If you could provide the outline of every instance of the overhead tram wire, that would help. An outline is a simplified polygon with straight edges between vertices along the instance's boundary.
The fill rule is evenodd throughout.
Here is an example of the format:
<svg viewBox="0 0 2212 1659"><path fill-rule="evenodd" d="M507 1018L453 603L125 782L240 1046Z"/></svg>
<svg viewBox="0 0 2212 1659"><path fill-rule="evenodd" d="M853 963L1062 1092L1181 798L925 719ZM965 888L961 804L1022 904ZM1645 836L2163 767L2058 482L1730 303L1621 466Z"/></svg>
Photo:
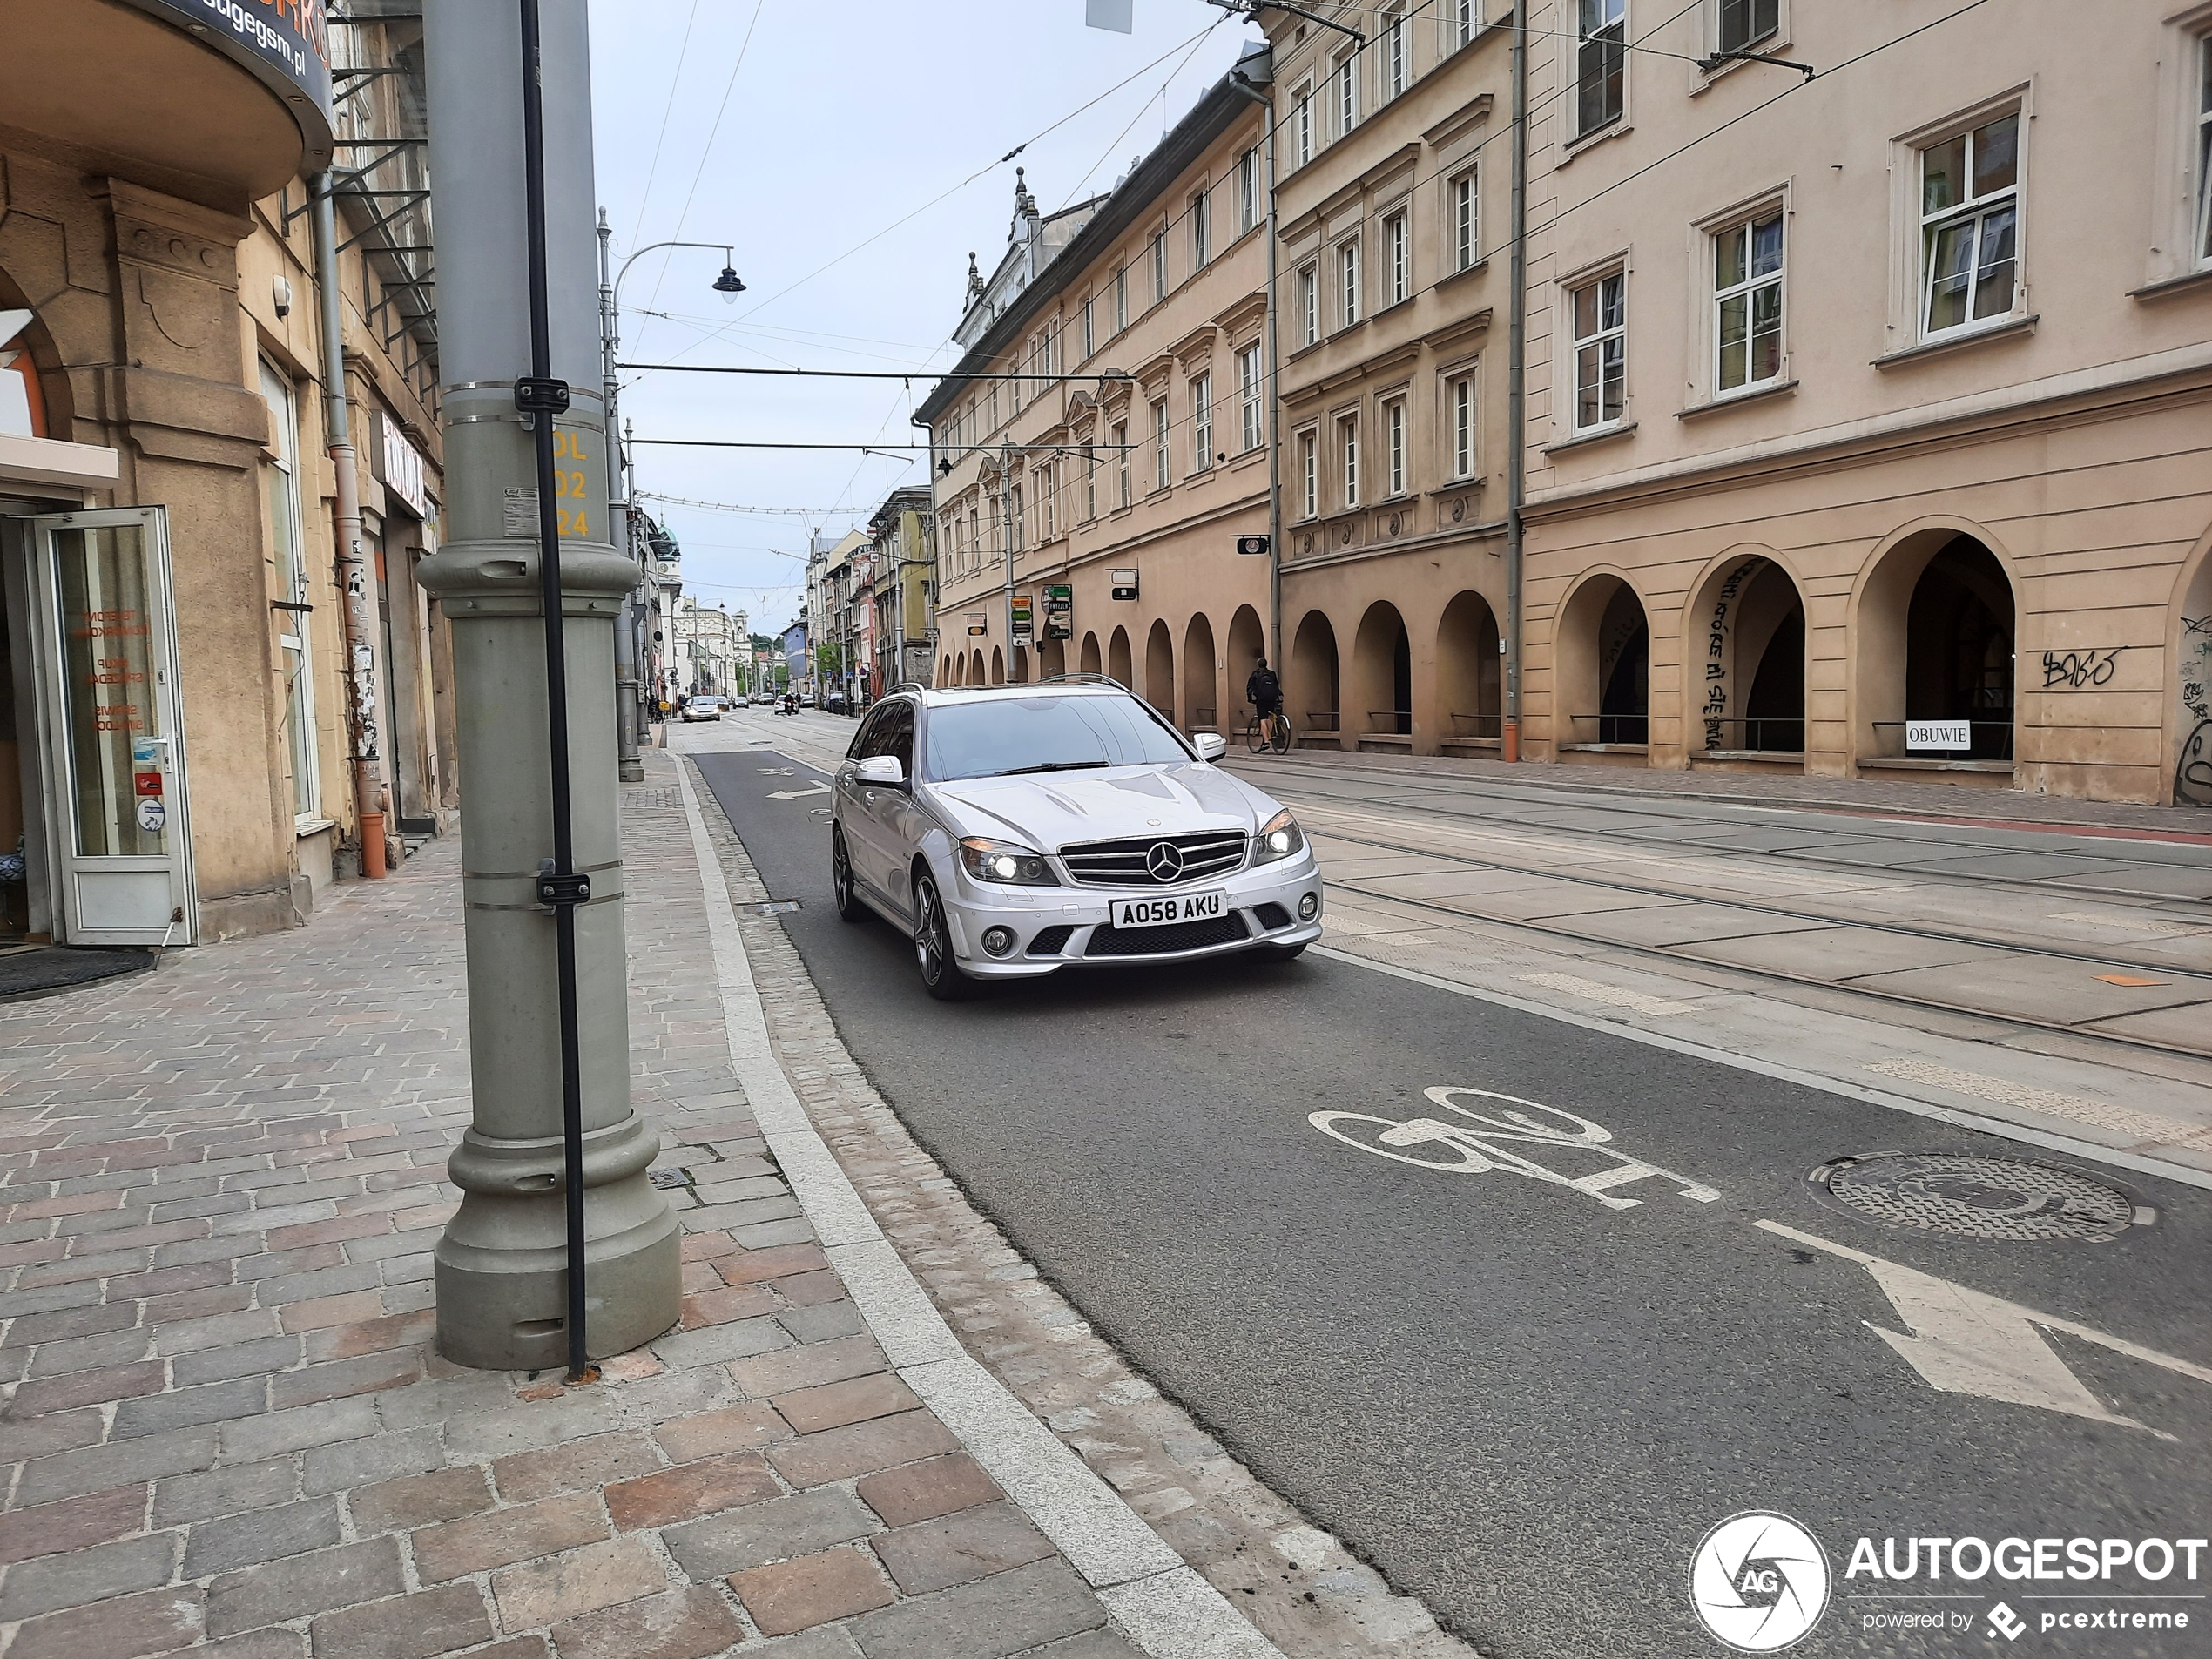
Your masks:
<svg viewBox="0 0 2212 1659"><path fill-rule="evenodd" d="M680 238L692 202L711 158L712 149L740 70L749 53L750 46L766 0L756 0L756 8L733 65L702 152L699 164L675 223L674 235ZM664 280L675 249L664 251L662 264L656 274L654 287L646 301L649 306L655 300Z"/></svg>
<svg viewBox="0 0 2212 1659"><path fill-rule="evenodd" d="M738 327L767 307L843 262L1015 158L1041 139L1150 72L1179 51L1204 40L1221 23L1218 17L1197 34L1180 42L1138 70L953 185L810 273L765 298L723 327ZM708 342L704 339L684 349L687 351Z"/></svg>
<svg viewBox="0 0 2212 1659"><path fill-rule="evenodd" d="M688 54L688 46L699 9L700 0L692 0L682 40L676 56L676 70L664 111L632 233L631 246L637 246L642 239L642 226L650 202L651 192L656 179L670 120L676 105L676 93Z"/></svg>

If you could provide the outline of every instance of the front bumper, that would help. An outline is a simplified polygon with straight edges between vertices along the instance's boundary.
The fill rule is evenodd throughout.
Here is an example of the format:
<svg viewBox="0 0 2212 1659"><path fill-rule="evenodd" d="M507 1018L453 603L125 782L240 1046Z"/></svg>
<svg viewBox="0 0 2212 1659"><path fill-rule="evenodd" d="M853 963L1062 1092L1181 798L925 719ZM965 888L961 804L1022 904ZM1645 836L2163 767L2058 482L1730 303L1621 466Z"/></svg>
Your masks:
<svg viewBox="0 0 2212 1659"><path fill-rule="evenodd" d="M1322 877L1310 848L1292 859L1178 887L1133 889L1066 887L1015 888L974 882L962 871L952 884L941 886L955 957L962 971L975 978L1035 978L1070 967L1113 967L1184 961L1265 947L1303 945L1321 937ZM1142 954L1087 954L1095 933L1109 926L1115 903L1132 898L1158 898L1219 888L1225 893L1229 911L1244 924L1244 937L1186 948ZM981 948L982 935L994 926L1005 926L1016 938L1012 950L995 958ZM1299 902L1310 894L1316 907L1311 920L1299 920ZM1259 912L1268 905L1278 907L1285 921L1271 926ZM1049 936L1065 930L1055 948Z"/></svg>

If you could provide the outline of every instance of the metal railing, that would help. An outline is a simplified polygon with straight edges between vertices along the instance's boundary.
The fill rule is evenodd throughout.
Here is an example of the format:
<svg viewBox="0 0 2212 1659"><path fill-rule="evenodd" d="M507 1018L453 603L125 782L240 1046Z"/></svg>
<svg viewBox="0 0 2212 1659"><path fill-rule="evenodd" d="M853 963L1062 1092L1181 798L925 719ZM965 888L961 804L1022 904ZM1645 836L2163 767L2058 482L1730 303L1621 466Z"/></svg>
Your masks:
<svg viewBox="0 0 2212 1659"><path fill-rule="evenodd" d="M1768 752L1801 755L1804 751L1805 720L1801 717L1701 717L1708 752ZM1725 736L1736 738L1732 741L1719 740Z"/></svg>
<svg viewBox="0 0 2212 1659"><path fill-rule="evenodd" d="M1305 730L1318 732L1341 732L1341 717L1337 710L1325 711L1308 711L1305 715L1304 725Z"/></svg>
<svg viewBox="0 0 2212 1659"><path fill-rule="evenodd" d="M1900 759L2009 761L2013 759L2013 723L2008 718L2003 720L1912 721L1908 724L1964 725L1969 728L1969 742L1965 749L1915 747L1907 745L1907 721L1874 721L1876 759Z"/></svg>
<svg viewBox="0 0 2212 1659"><path fill-rule="evenodd" d="M1216 710L1211 707L1197 707L1190 710L1190 724L1195 728L1213 728L1216 724Z"/></svg>
<svg viewBox="0 0 2212 1659"><path fill-rule="evenodd" d="M1604 745L1649 745L1649 715L1615 715L1594 714L1569 717L1575 742Z"/></svg>
<svg viewBox="0 0 2212 1659"><path fill-rule="evenodd" d="M1411 736L1413 715L1410 711L1369 711L1370 735L1385 736Z"/></svg>
<svg viewBox="0 0 2212 1659"><path fill-rule="evenodd" d="M1448 717L1453 724L1453 738L1465 739L1500 739L1502 735L1502 718L1499 715L1470 714L1453 712Z"/></svg>

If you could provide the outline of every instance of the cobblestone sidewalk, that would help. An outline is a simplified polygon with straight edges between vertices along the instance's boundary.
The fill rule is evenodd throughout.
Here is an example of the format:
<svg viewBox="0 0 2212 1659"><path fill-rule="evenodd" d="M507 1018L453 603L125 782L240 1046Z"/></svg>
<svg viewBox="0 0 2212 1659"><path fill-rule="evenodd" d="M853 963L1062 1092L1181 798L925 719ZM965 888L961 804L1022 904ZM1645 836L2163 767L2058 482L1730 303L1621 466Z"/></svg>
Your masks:
<svg viewBox="0 0 2212 1659"><path fill-rule="evenodd" d="M461 1371L435 1355L431 1250L455 1198L442 1165L467 1117L468 1058L456 847L429 847L389 882L338 889L304 931L172 955L156 974L0 1011L0 1649L7 1659L140 1659L187 1650L233 1659L702 1659L728 1653L865 1659L1132 1659L1136 1651L1098 1595L894 1370L804 1218L733 1073L690 834L668 756L653 755L650 785L625 794L636 1103L662 1122L686 1237L683 1325L581 1390L533 1375Z"/></svg>

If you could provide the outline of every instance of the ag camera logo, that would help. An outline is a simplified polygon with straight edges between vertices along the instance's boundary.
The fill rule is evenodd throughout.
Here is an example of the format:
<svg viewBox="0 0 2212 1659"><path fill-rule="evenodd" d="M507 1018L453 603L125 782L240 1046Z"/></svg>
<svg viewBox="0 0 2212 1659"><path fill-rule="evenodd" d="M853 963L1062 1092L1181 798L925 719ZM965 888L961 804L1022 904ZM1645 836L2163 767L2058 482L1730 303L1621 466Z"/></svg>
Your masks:
<svg viewBox="0 0 2212 1659"><path fill-rule="evenodd" d="M1710 1530L1692 1556L1689 1583L1690 1601L1702 1623L1716 1640L1739 1652L1770 1653L1791 1647L1815 1627L1829 1602L1831 1574L1825 1554L1809 1531L1791 1518L1775 1513L1753 1511L1730 1517Z"/></svg>

